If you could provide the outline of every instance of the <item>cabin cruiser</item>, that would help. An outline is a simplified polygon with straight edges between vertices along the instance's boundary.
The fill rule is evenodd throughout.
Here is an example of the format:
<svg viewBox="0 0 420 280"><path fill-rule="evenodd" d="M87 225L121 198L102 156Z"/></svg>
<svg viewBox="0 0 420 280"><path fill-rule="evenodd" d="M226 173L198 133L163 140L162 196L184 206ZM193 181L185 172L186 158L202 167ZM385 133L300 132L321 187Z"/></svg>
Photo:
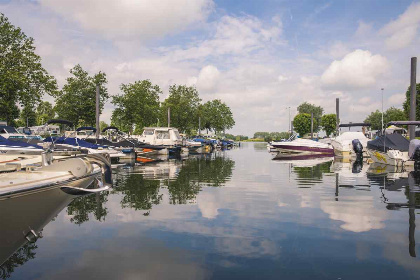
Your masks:
<svg viewBox="0 0 420 280"><path fill-rule="evenodd" d="M109 126L102 130L102 135L98 138L90 136L85 138L86 141L95 144L109 147L120 151L127 154L134 154L135 151L136 156L145 156L158 154L162 150L166 149L165 146L150 145L142 142L140 142L136 139L124 137L122 133L117 128L113 126ZM107 131L109 135L104 135ZM95 133L96 129L92 128ZM112 131L111 133L108 132Z"/></svg>
<svg viewBox="0 0 420 280"><path fill-rule="evenodd" d="M340 135L331 140L331 145L333 146L335 155L341 157L348 157L367 156L366 149L367 143L369 140L363 132L345 131L347 132L340 133ZM340 124L339 126L340 128L345 127L353 127L358 126L367 127L371 124L363 123L350 123L348 124Z"/></svg>
<svg viewBox="0 0 420 280"><path fill-rule="evenodd" d="M178 129L170 127L145 127L142 135L138 136L132 136L140 142L146 143L152 145L162 145L166 147L166 150L162 150L157 153L162 154L180 154L183 150L181 147L183 141L179 133Z"/></svg>
<svg viewBox="0 0 420 280"><path fill-rule="evenodd" d="M374 140L368 142L367 147L368 153L374 162L387 165L400 166L413 166L417 170L420 166L420 140L415 139L411 141L407 140L405 137L398 133L388 134L385 133ZM391 122L386 126L393 125L420 125L420 121L399 121L395 122Z"/></svg>
<svg viewBox="0 0 420 280"><path fill-rule="evenodd" d="M276 157L281 156L285 154L306 156L307 155L315 155L334 156L334 151L331 145L307 139L297 138L296 133L289 138L290 141L278 142L271 142L271 146L276 149L276 153L277 153Z"/></svg>

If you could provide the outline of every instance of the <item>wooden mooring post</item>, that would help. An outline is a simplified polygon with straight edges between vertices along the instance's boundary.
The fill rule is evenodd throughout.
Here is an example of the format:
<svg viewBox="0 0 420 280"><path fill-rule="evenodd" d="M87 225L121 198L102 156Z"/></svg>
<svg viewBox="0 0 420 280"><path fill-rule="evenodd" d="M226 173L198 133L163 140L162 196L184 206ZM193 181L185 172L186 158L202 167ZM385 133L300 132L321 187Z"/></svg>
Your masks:
<svg viewBox="0 0 420 280"><path fill-rule="evenodd" d="M416 88L416 73L417 61L417 57L412 57L411 60L411 69L410 90L410 121L415 121L416 119L416 93L417 95ZM415 126L410 124L409 128L409 132L410 140L416 139L415 138Z"/></svg>

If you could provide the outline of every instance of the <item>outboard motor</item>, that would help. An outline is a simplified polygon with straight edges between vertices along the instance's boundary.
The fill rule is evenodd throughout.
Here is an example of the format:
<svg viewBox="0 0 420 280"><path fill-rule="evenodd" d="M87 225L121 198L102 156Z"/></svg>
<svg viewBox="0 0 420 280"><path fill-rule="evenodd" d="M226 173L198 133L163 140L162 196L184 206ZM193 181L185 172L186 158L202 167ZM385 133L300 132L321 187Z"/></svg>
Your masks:
<svg viewBox="0 0 420 280"><path fill-rule="evenodd" d="M420 171L420 140L416 139L414 139L410 141L409 148L409 155L410 159L414 161L414 170L416 171Z"/></svg>
<svg viewBox="0 0 420 280"><path fill-rule="evenodd" d="M361 157L362 159L363 155L363 147L360 141L361 140L355 139L353 140L352 141L353 150L357 156L357 158Z"/></svg>

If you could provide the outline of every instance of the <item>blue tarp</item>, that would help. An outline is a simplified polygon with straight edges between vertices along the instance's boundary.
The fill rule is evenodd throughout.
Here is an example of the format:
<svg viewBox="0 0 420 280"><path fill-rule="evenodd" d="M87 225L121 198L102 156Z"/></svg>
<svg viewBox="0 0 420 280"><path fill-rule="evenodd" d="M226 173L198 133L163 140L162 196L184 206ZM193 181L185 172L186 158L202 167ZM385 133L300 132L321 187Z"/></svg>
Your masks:
<svg viewBox="0 0 420 280"><path fill-rule="evenodd" d="M78 138L70 137L67 138L63 137L48 137L44 139L44 142L53 142L57 144L63 144L75 146L79 146L83 148L96 149L100 148L101 147L105 148L105 147L90 143L84 140Z"/></svg>
<svg viewBox="0 0 420 280"><path fill-rule="evenodd" d="M1 136L0 137L0 145L5 146L9 146L27 148L42 149L44 148L38 145L29 144L21 141L13 141L5 138Z"/></svg>

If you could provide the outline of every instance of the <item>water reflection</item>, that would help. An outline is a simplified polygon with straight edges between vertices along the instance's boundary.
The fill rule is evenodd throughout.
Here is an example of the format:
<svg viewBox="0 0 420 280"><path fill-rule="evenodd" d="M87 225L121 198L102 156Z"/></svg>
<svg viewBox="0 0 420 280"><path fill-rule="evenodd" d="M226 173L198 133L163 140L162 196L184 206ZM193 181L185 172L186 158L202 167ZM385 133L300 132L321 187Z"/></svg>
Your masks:
<svg viewBox="0 0 420 280"><path fill-rule="evenodd" d="M31 259L35 258L37 246L34 243L38 237L42 237L42 230L52 219L76 197L68 194L59 189L44 191L29 195L24 195L0 201L0 239L0 277L3 279L10 277L12 272L18 267L22 265Z"/></svg>
<svg viewBox="0 0 420 280"><path fill-rule="evenodd" d="M257 148L251 143L227 152L203 156L190 156L185 159L174 159L143 165L120 167L114 171L114 189L107 193L77 198L51 223L44 230L44 238L35 244L22 242L5 257L3 275L26 279L36 278L47 279L131 279L142 278L165 279L175 277L200 279L241 278L332 279L345 278L354 279L374 275L378 278L416 278L420 272L420 263L417 257L415 219L420 205L419 188L420 175L361 162L346 162L328 158L305 161L272 161L264 146ZM59 207L51 212L51 217L56 216ZM14 222L12 217L1 224ZM31 208L21 205L26 211Z"/></svg>

